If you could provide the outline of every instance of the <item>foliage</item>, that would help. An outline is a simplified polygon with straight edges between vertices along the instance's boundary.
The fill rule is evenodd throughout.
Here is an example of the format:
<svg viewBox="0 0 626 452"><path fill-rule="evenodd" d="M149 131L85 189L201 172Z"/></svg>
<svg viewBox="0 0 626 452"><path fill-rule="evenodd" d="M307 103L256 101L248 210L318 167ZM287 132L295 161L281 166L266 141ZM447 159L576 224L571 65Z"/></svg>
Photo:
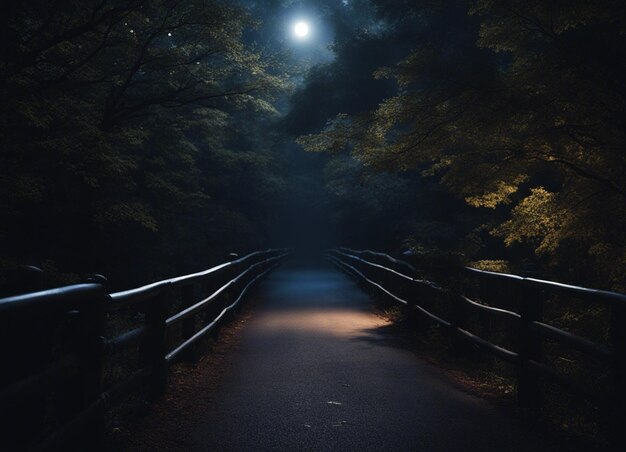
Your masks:
<svg viewBox="0 0 626 452"><path fill-rule="evenodd" d="M257 25L246 11L228 2L160 0L142 1L95 0L60 2L30 1L13 3L2 16L3 50L0 60L0 208L3 213L0 235L2 252L7 259L35 262L49 259L66 271L100 271L122 284L207 265L210 260L223 259L227 252L248 249L253 241L262 241L251 226L251 216L259 216L259 206L241 207L238 202L249 197L241 191L232 195L230 186L213 183L214 176L232 181L252 177L254 182L239 185L251 191L254 184L281 186L282 169L270 151L273 137L261 132L249 143L235 143L231 137L244 118L244 111L253 112L252 122L271 121L277 116L273 104L288 82L272 55L255 49L243 39L245 31ZM220 223L220 218L229 218L230 240L217 237L209 225Z"/></svg>
<svg viewBox="0 0 626 452"><path fill-rule="evenodd" d="M481 260L477 261L468 263L470 267L488 271L503 273L512 273L508 262L504 260Z"/></svg>
<svg viewBox="0 0 626 452"><path fill-rule="evenodd" d="M623 232L626 226L626 161L623 153L626 129L619 119L625 117L624 90L626 47L623 18L626 11L623 3L571 1L553 2L505 0L479 0L468 5L464 2L415 5L411 16L426 36L400 63L377 70L373 77L394 79L398 85L397 93L370 111L351 115L341 114L327 123L322 133L302 136L299 141L309 151L349 152L361 162L373 168L402 170L417 169L438 177L442 185L474 207L496 209L492 217L500 222L501 211L510 211L510 218L491 230L507 244L530 243L543 260L571 272L566 276L591 284L620 287L625 278L623 260L626 244ZM447 25L440 17L451 17Z"/></svg>

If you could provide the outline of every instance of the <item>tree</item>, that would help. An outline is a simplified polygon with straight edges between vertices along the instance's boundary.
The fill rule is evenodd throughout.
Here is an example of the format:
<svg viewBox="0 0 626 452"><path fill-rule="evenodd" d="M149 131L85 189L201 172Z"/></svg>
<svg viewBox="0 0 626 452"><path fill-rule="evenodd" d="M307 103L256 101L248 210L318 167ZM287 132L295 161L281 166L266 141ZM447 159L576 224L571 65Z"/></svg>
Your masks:
<svg viewBox="0 0 626 452"><path fill-rule="evenodd" d="M517 242L533 243L537 254L562 266L566 257L573 278L587 280L590 266L598 270L588 282L624 288L626 245L622 232L626 225L624 136L624 87L626 47L623 21L626 8L617 2L564 1L553 3L504 0L481 0L473 3L460 31L456 22L438 29L428 27L442 22L432 19L444 15L455 17L463 2L420 8L421 25L433 33L399 64L376 71L375 77L390 77L399 83L398 94L382 102L376 109L356 116L338 115L322 133L303 137L300 141L308 150L350 150L354 156L366 164L377 168L420 169L429 174L439 174L441 183L472 206L491 209L512 208L510 220L490 230L510 245ZM572 260L572 248L578 251Z"/></svg>
<svg viewBox="0 0 626 452"><path fill-rule="evenodd" d="M52 2L31 0L7 6L3 19L4 48L0 62L0 147L0 207L4 216L0 231L4 261L25 260L47 260L64 269L102 270L119 279L144 253L142 279L163 273L164 267L150 259L152 251L161 258L170 252L170 263L194 259L184 255L182 243L177 253L168 241L175 237L192 244L215 213L206 171L201 167L207 153L216 155L229 146L228 131L237 125L237 111L247 109L266 119L276 113L271 103L287 84L280 67L272 58L244 43L244 31L257 25L244 9L217 0L184 2L177 0L127 1L103 0ZM116 268L117 262L126 262L122 268ZM195 258L202 254L196 246Z"/></svg>

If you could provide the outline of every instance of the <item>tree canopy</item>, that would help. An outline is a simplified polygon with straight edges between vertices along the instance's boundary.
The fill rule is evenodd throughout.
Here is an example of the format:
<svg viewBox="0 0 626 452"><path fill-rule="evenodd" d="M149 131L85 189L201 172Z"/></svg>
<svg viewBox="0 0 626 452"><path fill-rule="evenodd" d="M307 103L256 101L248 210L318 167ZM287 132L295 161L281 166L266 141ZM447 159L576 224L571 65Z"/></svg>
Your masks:
<svg viewBox="0 0 626 452"><path fill-rule="evenodd" d="M571 270L579 280L592 275L597 283L623 288L626 272L626 244L623 233L626 225L626 175L624 111L626 46L624 30L625 7L620 2L535 2L504 0L481 0L473 2L426 3L412 6L412 17L419 17L423 33L412 52L396 64L377 69L372 77L395 80L398 91L371 110L356 114L341 113L329 121L322 132L301 137L299 141L308 151L348 152L366 166L386 170L418 170L427 175L436 175L440 183L471 206L494 210L492 221L505 209L509 217L489 226L489 232L509 246L520 242L530 245L541 259Z"/></svg>
<svg viewBox="0 0 626 452"><path fill-rule="evenodd" d="M364 0L336 1L113 0L26 1L3 4L0 16L3 47L0 56L0 270L20 262L41 265L58 280L77 280L75 273L99 271L124 285L199 268L230 253L288 241L400 250L445 252L495 268L495 262L529 263L554 277L623 289L626 278L625 92L626 60L625 7L619 2L489 0L415 1ZM317 21L318 42L290 44L284 36L289 21L304 11Z"/></svg>
<svg viewBox="0 0 626 452"><path fill-rule="evenodd" d="M8 4L2 16L3 51L0 60L0 97L2 101L0 128L0 204L3 214L0 235L5 263L17 257L62 269L91 269L109 273L122 283L173 270L155 261L170 262L178 271L207 264L193 261L209 246L217 259L265 238L259 209L268 208L262 199L281 185L281 168L270 148L275 137L261 131L262 124L278 116L273 103L289 84L278 61L269 53L254 48L244 40L244 31L257 25L246 9L220 1L142 1L84 0L63 2L27 1ZM250 181L262 177L263 186L250 196ZM255 137L248 140L236 138L244 133Z"/></svg>

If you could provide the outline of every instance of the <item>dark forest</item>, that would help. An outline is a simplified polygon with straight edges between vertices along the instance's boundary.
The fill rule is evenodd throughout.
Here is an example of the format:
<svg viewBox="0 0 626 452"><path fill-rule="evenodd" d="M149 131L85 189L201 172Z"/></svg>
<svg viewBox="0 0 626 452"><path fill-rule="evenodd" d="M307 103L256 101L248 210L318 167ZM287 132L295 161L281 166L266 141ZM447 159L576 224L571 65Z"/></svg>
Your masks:
<svg viewBox="0 0 626 452"><path fill-rule="evenodd" d="M613 292L626 292L626 5L621 1L416 0L28 0L0 5L0 297L76 284L102 274L111 293L202 270L264 248L289 249L306 257L334 247L377 251L403 260L423 278L449 278L445 269L464 267L554 281ZM606 310L576 308L551 311L558 327L608 340ZM35 270L39 282L27 290L22 283ZM603 445L594 426L589 442ZM581 413L580 425L592 425ZM575 423L558 416L557 424Z"/></svg>
<svg viewBox="0 0 626 452"><path fill-rule="evenodd" d="M601 287L623 289L626 272L624 158L624 9L620 2L473 2L321 1L313 2L78 2L20 2L3 6L1 161L1 269L24 264L42 266L54 283L71 281L88 272L101 272L121 287L200 268L209 262L264 245L338 244L426 255L453 254L464 261L499 270L531 269L538 274ZM320 25L310 42L297 43L284 31L292 17L305 14Z"/></svg>

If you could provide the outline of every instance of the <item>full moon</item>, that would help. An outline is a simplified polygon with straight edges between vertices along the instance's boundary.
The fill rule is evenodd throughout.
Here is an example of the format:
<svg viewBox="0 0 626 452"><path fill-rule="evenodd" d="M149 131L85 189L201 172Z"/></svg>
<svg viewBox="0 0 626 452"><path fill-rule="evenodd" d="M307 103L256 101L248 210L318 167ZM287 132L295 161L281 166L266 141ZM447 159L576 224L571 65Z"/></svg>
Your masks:
<svg viewBox="0 0 626 452"><path fill-rule="evenodd" d="M307 23L303 22L299 22L295 25L294 30L295 34L299 37L304 37L308 35L309 31L309 26Z"/></svg>

